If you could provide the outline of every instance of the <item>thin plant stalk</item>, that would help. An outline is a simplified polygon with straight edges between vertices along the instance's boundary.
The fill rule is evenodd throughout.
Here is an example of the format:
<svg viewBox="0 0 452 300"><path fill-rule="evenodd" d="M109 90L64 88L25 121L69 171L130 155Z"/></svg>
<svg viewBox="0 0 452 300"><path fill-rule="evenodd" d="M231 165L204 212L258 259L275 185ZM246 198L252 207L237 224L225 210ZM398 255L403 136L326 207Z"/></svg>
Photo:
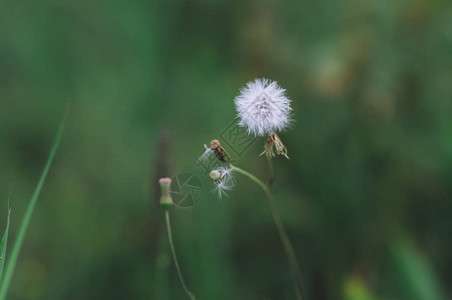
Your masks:
<svg viewBox="0 0 452 300"><path fill-rule="evenodd" d="M169 211L168 208L165 208L165 218L167 226L168 236L171 250L177 271L179 279L184 290L187 295L191 300L195 300L196 299L192 292L188 289L183 278L182 273L180 269L176 254L174 245L172 237L172 233L170 223Z"/></svg>
<svg viewBox="0 0 452 300"><path fill-rule="evenodd" d="M158 252L157 256L155 260L155 265L154 292L154 299L160 299L165 300L169 299L168 290L169 292L169 287L168 283L170 264L171 260L171 256L167 253L168 244L167 239L163 240L163 236L159 237L158 244Z"/></svg>
<svg viewBox="0 0 452 300"><path fill-rule="evenodd" d="M272 185L274 181L274 170L273 163L271 158L267 157L268 166L269 170L269 177L266 184L269 189Z"/></svg>
<svg viewBox="0 0 452 300"><path fill-rule="evenodd" d="M7 264L6 264L4 276L0 285L0 300L4 300L6 296L18 258L34 209L35 206L53 160L56 153L62 137L64 129L64 123L67 110L66 108L66 112L62 120L58 129L57 134L52 147L48 158L38 183L33 194L31 198L25 214L22 220L16 240L13 246L9 260Z"/></svg>
<svg viewBox="0 0 452 300"><path fill-rule="evenodd" d="M271 192L267 185L250 173L242 169L237 167L230 164L230 168L246 176L259 186L265 193L267 197L272 216L276 226L287 256L289 261L289 264L294 282L295 289L296 291L297 299L303 299L303 291L301 281L301 277L298 265L298 261L295 254L292 244L287 234L284 226L277 212L276 211L274 203Z"/></svg>

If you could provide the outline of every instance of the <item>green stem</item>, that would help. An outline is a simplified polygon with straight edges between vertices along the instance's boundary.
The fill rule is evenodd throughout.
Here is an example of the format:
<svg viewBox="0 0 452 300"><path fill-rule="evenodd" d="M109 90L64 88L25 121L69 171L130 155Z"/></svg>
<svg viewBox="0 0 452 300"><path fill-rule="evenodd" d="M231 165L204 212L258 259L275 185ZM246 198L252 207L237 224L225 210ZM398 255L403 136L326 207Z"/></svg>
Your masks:
<svg viewBox="0 0 452 300"><path fill-rule="evenodd" d="M158 299L167 300L169 299L168 290L169 292L169 287L168 282L170 265L171 261L170 255L167 251L168 245L167 239L163 240L163 236L159 236L158 243L158 252L157 256L155 260L155 267L154 290L154 299Z"/></svg>
<svg viewBox="0 0 452 300"><path fill-rule="evenodd" d="M274 181L274 170L273 166L272 159L267 157L268 164L269 170L269 179L267 181L267 186L269 189L272 185Z"/></svg>
<svg viewBox="0 0 452 300"><path fill-rule="evenodd" d="M230 168L246 176L258 185L266 194L271 212L280 237L284 247L287 256L289 261L289 264L294 282L295 288L297 295L297 299L303 299L303 291L301 281L301 277L300 272L298 266L298 261L295 254L292 244L287 234L284 226L278 214L277 214L271 192L267 185L250 173L240 168L230 165Z"/></svg>
<svg viewBox="0 0 452 300"><path fill-rule="evenodd" d="M172 235L170 223L169 212L168 208L165 208L165 219L166 221L169 240L171 250L175 264L180 281L183 288L188 297L192 300L196 299L194 295L190 292L186 285L181 272L178 262L176 254L172 237Z"/></svg>

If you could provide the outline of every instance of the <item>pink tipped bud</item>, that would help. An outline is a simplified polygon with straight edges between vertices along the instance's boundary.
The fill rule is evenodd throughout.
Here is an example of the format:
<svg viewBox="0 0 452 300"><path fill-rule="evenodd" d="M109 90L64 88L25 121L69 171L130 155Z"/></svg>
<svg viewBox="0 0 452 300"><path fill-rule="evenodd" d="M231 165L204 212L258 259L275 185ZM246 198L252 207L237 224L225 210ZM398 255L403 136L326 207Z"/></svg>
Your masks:
<svg viewBox="0 0 452 300"><path fill-rule="evenodd" d="M159 181L160 184L171 184L171 180L172 182L171 178L165 177L167 178L161 178Z"/></svg>
<svg viewBox="0 0 452 300"><path fill-rule="evenodd" d="M159 182L161 189L161 194L160 203L163 207L167 208L171 206L173 203L173 202L170 195L170 189L171 179L169 178L161 178L159 181Z"/></svg>

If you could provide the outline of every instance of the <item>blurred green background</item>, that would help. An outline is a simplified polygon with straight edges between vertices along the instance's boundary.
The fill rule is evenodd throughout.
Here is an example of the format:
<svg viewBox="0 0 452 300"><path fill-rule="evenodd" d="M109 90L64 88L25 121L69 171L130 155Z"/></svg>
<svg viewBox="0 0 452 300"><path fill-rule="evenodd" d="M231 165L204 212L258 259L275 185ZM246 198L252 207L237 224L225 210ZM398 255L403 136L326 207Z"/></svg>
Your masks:
<svg viewBox="0 0 452 300"><path fill-rule="evenodd" d="M156 182L160 176L174 176L182 172L193 172L203 181L204 193L197 207L171 210L176 249L187 283L198 299L295 299L288 264L263 193L245 177L237 176L236 188L220 201L212 191L213 186L195 160L207 142L217 137L235 117L233 98L247 81L263 77L279 81L293 101L295 126L280 136L288 148L290 160L279 157L274 160L276 176L273 190L279 211L297 251L307 299L446 299L452 296L452 199L452 2L432 0L332 1L209 1L205 0L133 1L7 1L0 2L0 196L0 225L6 222L9 178L14 182L10 246L14 241L24 211L42 170L67 102L72 101L63 140L38 202L12 282L8 299L185 299L169 251ZM237 164L264 179L268 174L265 158L260 156L264 140L259 140L239 158Z"/></svg>

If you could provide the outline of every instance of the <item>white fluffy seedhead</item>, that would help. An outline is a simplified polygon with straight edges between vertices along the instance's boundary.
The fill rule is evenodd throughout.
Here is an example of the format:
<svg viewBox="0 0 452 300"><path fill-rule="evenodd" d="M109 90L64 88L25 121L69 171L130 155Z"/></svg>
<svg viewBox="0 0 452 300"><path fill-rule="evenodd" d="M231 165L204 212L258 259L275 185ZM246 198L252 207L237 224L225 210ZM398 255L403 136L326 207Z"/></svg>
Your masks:
<svg viewBox="0 0 452 300"><path fill-rule="evenodd" d="M258 136L266 136L270 134L282 131L289 125L291 108L289 99L285 95L285 89L281 88L275 81L270 81L266 79L257 79L248 83L245 87L240 90L240 94L234 100L240 121L239 125L248 127L248 132Z"/></svg>

